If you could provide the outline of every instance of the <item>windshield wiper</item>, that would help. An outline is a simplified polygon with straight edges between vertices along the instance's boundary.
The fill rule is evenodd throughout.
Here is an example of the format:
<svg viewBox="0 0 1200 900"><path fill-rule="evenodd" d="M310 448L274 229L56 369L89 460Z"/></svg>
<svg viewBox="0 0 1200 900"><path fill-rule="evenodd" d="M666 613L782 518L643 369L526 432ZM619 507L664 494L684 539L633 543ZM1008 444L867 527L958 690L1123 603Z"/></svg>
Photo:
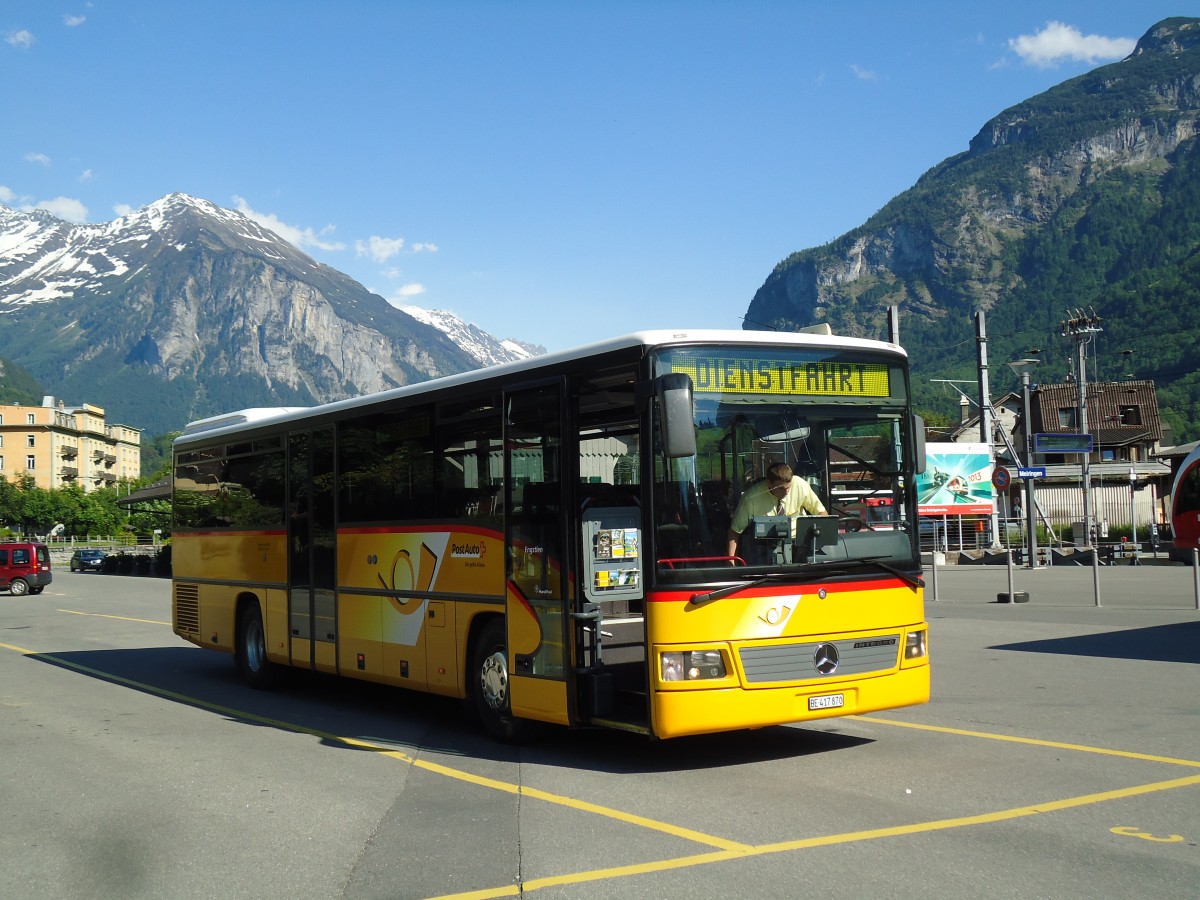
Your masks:
<svg viewBox="0 0 1200 900"><path fill-rule="evenodd" d="M692 594L690 602L697 605L726 598L747 589L761 586L774 581L790 581L803 582L827 577L831 574L842 574L838 572L822 571L816 573L815 569L844 564L846 560L832 560L824 562L809 563L799 567L791 567L783 571L774 572L747 582L743 582L708 592Z"/></svg>
<svg viewBox="0 0 1200 900"><path fill-rule="evenodd" d="M833 559L802 564L800 568L791 568L785 571L772 573L747 582L742 582L708 592L693 594L690 599L691 604L699 605L723 599L734 595L746 589L758 587L771 582L789 580L804 581L844 574L848 568L858 565L874 566L897 577L913 588L924 587L923 580L889 564L882 562L883 557L853 557L842 559Z"/></svg>
<svg viewBox="0 0 1200 900"><path fill-rule="evenodd" d="M696 593L691 596L690 602L697 605L726 598L747 589L757 587L782 578L788 577L791 573L772 573L747 582L742 582L719 589L703 593Z"/></svg>
<svg viewBox="0 0 1200 900"><path fill-rule="evenodd" d="M845 560L836 561L845 564L857 564L872 565L901 579L913 588L924 587L923 580L887 563L881 561L884 557L870 556L872 557L851 557Z"/></svg>

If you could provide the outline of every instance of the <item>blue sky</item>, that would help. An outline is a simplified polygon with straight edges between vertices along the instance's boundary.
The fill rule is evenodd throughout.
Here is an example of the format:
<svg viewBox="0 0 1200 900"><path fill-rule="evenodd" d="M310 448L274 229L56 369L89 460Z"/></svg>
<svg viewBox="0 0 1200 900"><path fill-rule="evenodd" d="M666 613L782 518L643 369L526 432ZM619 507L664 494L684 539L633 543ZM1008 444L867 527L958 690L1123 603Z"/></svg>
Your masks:
<svg viewBox="0 0 1200 900"><path fill-rule="evenodd" d="M185 192L252 215L306 251L398 304L450 310L493 333L559 349L644 328L738 327L756 289L787 254L830 241L861 223L942 159L962 151L984 122L1005 108L1098 65L1120 59L1156 21L1200 10L1151 0L1008 0L1004 3L900 2L896 0L625 2L306 0L174 3L157 0L0 0L0 204L19 209L39 207L74 222L102 223L173 192Z"/></svg>

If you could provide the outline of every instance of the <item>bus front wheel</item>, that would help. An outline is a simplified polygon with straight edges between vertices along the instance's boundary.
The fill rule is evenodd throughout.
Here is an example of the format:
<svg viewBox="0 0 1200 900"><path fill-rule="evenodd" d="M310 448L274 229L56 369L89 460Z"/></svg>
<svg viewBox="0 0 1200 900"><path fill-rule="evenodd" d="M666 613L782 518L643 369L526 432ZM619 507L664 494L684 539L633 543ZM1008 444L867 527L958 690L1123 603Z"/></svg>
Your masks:
<svg viewBox="0 0 1200 900"><path fill-rule="evenodd" d="M502 620L496 619L485 626L476 644L471 674L471 689L475 711L485 730L496 739L506 741L518 741L526 730L522 721L512 716L505 628Z"/></svg>
<svg viewBox="0 0 1200 900"><path fill-rule="evenodd" d="M257 604L252 602L247 604L242 610L239 620L236 660L238 668L244 680L252 687L258 689L267 689L277 686L281 677L280 667L268 660L265 645L265 634L261 613Z"/></svg>

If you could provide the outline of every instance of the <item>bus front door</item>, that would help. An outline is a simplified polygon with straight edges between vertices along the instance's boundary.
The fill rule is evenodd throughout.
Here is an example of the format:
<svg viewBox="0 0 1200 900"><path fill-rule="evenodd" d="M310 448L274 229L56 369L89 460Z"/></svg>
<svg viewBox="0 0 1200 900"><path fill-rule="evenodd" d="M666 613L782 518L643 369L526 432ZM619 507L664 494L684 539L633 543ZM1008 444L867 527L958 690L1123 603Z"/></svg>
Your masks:
<svg viewBox="0 0 1200 900"><path fill-rule="evenodd" d="M569 722L567 682L570 656L567 646L568 571L564 495L566 485L562 445L563 428L562 385L559 380L505 393L505 449L507 593L506 618L511 707L514 716L564 724Z"/></svg>

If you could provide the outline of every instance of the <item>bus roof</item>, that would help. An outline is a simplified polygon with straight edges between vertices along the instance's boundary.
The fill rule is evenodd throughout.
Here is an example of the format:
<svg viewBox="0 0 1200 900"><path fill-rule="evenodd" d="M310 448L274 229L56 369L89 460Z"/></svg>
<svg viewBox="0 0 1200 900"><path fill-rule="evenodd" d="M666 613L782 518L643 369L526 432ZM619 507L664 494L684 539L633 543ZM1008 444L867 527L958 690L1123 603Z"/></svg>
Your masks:
<svg viewBox="0 0 1200 900"><path fill-rule="evenodd" d="M247 426L303 419L318 412L322 414L355 408L399 396L410 396L472 383L480 379L529 372L636 347L649 349L675 345L714 344L729 346L784 346L889 352L903 357L908 354L897 344L869 339L830 335L822 326L809 331L786 332L725 329L647 330L543 355L440 377L387 390L310 407L253 408L216 415L189 423L174 444L184 445L217 436L218 431L234 433Z"/></svg>

